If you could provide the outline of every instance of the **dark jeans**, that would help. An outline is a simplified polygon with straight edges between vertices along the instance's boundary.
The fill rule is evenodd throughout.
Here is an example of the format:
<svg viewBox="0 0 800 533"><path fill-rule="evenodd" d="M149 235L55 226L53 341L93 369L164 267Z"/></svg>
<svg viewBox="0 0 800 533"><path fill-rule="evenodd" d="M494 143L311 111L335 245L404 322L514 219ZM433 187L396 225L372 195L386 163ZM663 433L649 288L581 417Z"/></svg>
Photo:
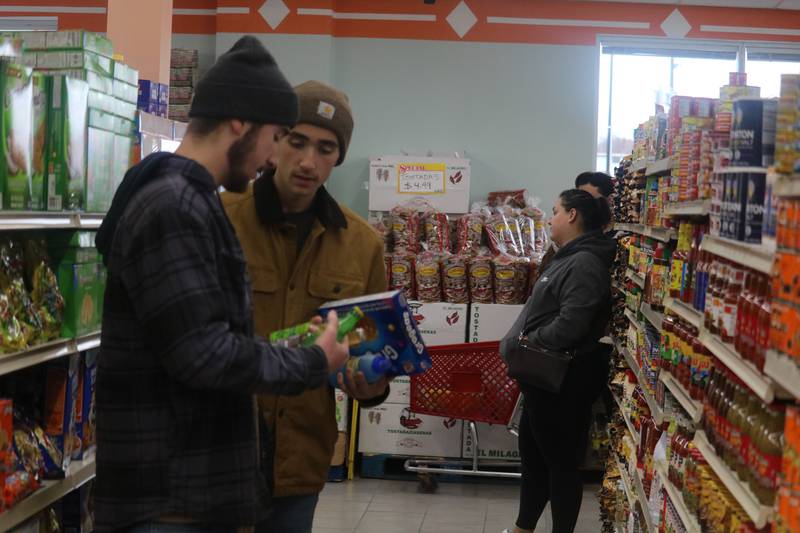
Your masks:
<svg viewBox="0 0 800 533"><path fill-rule="evenodd" d="M318 502L319 494L278 498L273 498L269 518L256 527L256 533L311 533L316 506Z"/></svg>
<svg viewBox="0 0 800 533"><path fill-rule="evenodd" d="M522 529L533 531L549 500L551 507L554 533L571 533L576 525L582 501L583 487L580 469L586 455L592 406L606 384L608 373L608 355L602 351L598 353L588 354L573 362L561 393L555 394L522 385L524 397L523 411L519 432L519 444L522 476L519 513L516 525Z"/></svg>

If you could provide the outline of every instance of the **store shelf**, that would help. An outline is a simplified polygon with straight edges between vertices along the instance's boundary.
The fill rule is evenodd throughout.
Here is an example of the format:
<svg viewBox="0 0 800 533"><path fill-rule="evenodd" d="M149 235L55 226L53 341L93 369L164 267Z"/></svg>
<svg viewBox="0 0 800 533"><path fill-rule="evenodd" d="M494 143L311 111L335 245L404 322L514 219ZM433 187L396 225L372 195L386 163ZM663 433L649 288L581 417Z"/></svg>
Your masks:
<svg viewBox="0 0 800 533"><path fill-rule="evenodd" d="M648 500L644 487L640 470L637 468L633 477L634 485L634 491L642 507L643 513L645 517L647 531L652 532L656 532L657 530L653 525L653 519Z"/></svg>
<svg viewBox="0 0 800 533"><path fill-rule="evenodd" d="M639 433L638 433L626 414L625 410L623 408L621 401L616 394L612 391L611 393L620 411L621 416L623 419L633 440L637 447L639 446L641 437Z"/></svg>
<svg viewBox="0 0 800 533"><path fill-rule="evenodd" d="M774 187L775 194L779 196L793 196L795 197L800 196L800 175L794 175L790 177L785 176L778 179L775 184Z"/></svg>
<svg viewBox="0 0 800 533"><path fill-rule="evenodd" d="M764 373L772 379L796 399L800 400L800 369L793 359L787 356L774 351L768 351L766 357Z"/></svg>
<svg viewBox="0 0 800 533"><path fill-rule="evenodd" d="M623 231L640 234L663 242L668 242L677 238L675 230L669 228L665 228L646 226L642 224L616 223L614 227L619 231Z"/></svg>
<svg viewBox="0 0 800 533"><path fill-rule="evenodd" d="M687 533L701 533L701 528L697 519L689 510L683 498L681 491L669 480L667 466L659 462L655 462L655 470L662 479L662 483L685 528Z"/></svg>
<svg viewBox="0 0 800 533"><path fill-rule="evenodd" d="M68 469L66 477L62 480L54 481L45 481L40 489L19 503L0 515L0 531L8 531L12 528L24 522L63 497L67 494L77 489L95 477L95 463L93 458L85 461L73 461Z"/></svg>
<svg viewBox="0 0 800 533"><path fill-rule="evenodd" d="M694 423L699 423L702 417L703 411L703 407L702 403L692 399L689 393L677 379L669 372L662 369L659 375L659 379L678 401Z"/></svg>
<svg viewBox="0 0 800 533"><path fill-rule="evenodd" d="M626 278L631 280L638 286L644 290L645 285L645 281L643 277L631 269L629 267L626 271Z"/></svg>
<svg viewBox="0 0 800 533"><path fill-rule="evenodd" d="M718 336L711 334L704 329L700 331L700 340L713 354L719 360L736 375L763 401L768 404L776 398L776 388L774 382L768 377L763 374L750 362L744 360L732 346L723 342Z"/></svg>
<svg viewBox="0 0 800 533"><path fill-rule="evenodd" d="M763 273L768 274L772 273L774 255L775 251L774 246L768 245L754 245L720 237L713 236L708 234L703 237L701 248L702 250L756 270Z"/></svg>
<svg viewBox="0 0 800 533"><path fill-rule="evenodd" d="M703 315L692 307L682 301L669 297L665 297L664 302L665 308L669 310L673 313L693 326L699 329L703 326L704 320Z"/></svg>
<svg viewBox="0 0 800 533"><path fill-rule="evenodd" d="M663 411L656 401L649 389L646 380L643 379L642 370L638 363L631 353L623 346L616 344L617 349L624 357L629 367L634 373L650 410L651 415L657 424L663 423Z"/></svg>
<svg viewBox="0 0 800 533"><path fill-rule="evenodd" d="M625 311L625 315L629 320L632 323L638 328L641 329L641 323L630 309L626 307Z"/></svg>
<svg viewBox="0 0 800 533"><path fill-rule="evenodd" d="M100 333L99 332L75 339L63 339L39 345L23 351L7 354L0 354L0 375L4 375L21 369L39 364L43 362L64 357L68 355L96 348L100 346Z"/></svg>
<svg viewBox="0 0 800 533"><path fill-rule="evenodd" d="M644 317L660 332L662 328L664 315L658 311L654 311L648 303L642 302L640 310Z"/></svg>
<svg viewBox="0 0 800 533"><path fill-rule="evenodd" d="M647 164L646 171L646 176L656 176L664 174L671 173L673 167L671 158L667 157Z"/></svg>
<svg viewBox="0 0 800 533"><path fill-rule="evenodd" d="M762 505L751 491L723 461L716 454L713 448L708 441L703 431L697 431L693 442L711 468L742 507L758 529L764 528L773 515L772 507Z"/></svg>
<svg viewBox="0 0 800 533"><path fill-rule="evenodd" d="M641 159L634 161L630 167L633 172L638 172L644 170L646 170L647 166L647 160L645 159Z"/></svg>
<svg viewBox="0 0 800 533"><path fill-rule="evenodd" d="M710 200L699 200L695 201L674 203L667 203L664 210L665 215L670 217L693 216L706 216L710 214Z"/></svg>
<svg viewBox="0 0 800 533"><path fill-rule="evenodd" d="M72 212L28 212L0 211L0 231L7 230L65 229L85 229L96 230L102 222L104 215Z"/></svg>

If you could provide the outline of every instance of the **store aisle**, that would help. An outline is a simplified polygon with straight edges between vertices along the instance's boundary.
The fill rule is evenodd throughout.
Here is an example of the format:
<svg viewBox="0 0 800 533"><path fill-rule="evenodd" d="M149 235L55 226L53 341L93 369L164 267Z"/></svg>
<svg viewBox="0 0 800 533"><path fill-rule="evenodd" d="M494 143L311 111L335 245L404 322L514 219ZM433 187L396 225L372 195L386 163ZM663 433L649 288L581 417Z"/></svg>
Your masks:
<svg viewBox="0 0 800 533"><path fill-rule="evenodd" d="M430 495L417 493L417 482L368 479L358 479L348 483L329 483L321 495L314 522L313 533L501 533L504 528L511 527L516 517L518 488L512 485L441 483L436 494ZM599 506L597 498L598 485L586 484L583 502L576 533L596 533L599 529ZM546 533L551 530L550 512L548 507L536 531Z"/></svg>

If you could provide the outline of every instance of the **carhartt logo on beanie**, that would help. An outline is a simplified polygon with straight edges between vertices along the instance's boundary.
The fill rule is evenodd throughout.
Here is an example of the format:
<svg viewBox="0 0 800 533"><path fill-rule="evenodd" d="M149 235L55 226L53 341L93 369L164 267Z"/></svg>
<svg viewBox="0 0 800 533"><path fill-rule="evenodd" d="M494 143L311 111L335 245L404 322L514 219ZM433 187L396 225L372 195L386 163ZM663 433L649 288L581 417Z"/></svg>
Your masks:
<svg viewBox="0 0 800 533"><path fill-rule="evenodd" d="M297 97L294 91L278 67L273 57L257 39L251 36L244 36L227 52L219 57L214 65L198 83L188 116L218 119L237 119L263 124L274 124L292 127L296 122L298 110Z"/></svg>
<svg viewBox="0 0 800 533"><path fill-rule="evenodd" d="M342 92L335 88L317 81L308 81L294 88L298 96L299 108L298 123L310 124L330 130L336 135L340 150L337 166L343 162L351 139L354 123L348 97Z"/></svg>

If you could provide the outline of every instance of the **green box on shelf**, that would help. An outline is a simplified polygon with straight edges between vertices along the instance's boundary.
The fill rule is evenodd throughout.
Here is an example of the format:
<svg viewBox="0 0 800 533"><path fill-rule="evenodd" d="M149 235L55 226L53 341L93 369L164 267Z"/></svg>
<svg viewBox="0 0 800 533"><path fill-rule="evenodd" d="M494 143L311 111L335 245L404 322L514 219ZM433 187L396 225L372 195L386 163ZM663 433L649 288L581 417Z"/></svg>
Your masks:
<svg viewBox="0 0 800 533"><path fill-rule="evenodd" d="M108 75L104 75L87 69L36 69L40 73L55 76L60 75L83 80L87 82L90 89L106 94L111 94L113 91L113 78Z"/></svg>
<svg viewBox="0 0 800 533"><path fill-rule="evenodd" d="M52 87L52 78L38 73L33 73L33 168L31 186L31 194L30 209L36 211L42 211L46 209L47 202L46 187L46 181L49 153L49 111Z"/></svg>
<svg viewBox="0 0 800 533"><path fill-rule="evenodd" d="M112 132L90 127L88 134L88 143L89 147L87 159L88 160L84 207L85 211L92 213L105 213L109 208L113 197L112 182L112 169L115 158L114 154L115 136Z"/></svg>
<svg viewBox="0 0 800 533"><path fill-rule="evenodd" d="M122 81L134 86L138 87L139 76L139 72L131 67L119 61L113 61L113 75L114 79Z"/></svg>
<svg viewBox="0 0 800 533"><path fill-rule="evenodd" d="M47 50L49 51L37 52L37 57L36 64L38 69L87 69L108 77L112 77L112 60L104 56L91 52L78 50L74 51L66 50Z"/></svg>
<svg viewBox="0 0 800 533"><path fill-rule="evenodd" d="M62 337L69 338L86 335L97 330L98 318L97 285L98 281L97 268L97 263L70 263L66 262L59 265L57 272L58 283L65 302L64 314L62 328Z"/></svg>
<svg viewBox="0 0 800 533"><path fill-rule="evenodd" d="M73 264L76 263L96 263L101 261L100 256L95 246L95 241L96 233L91 231L62 230L49 232L47 236L48 248L48 252L54 265L58 266L65 263Z"/></svg>
<svg viewBox="0 0 800 533"><path fill-rule="evenodd" d="M65 30L61 31L47 32L46 37L46 49L69 50L83 50L96 53L109 58L113 57L113 46L111 41L107 38L100 34L83 30Z"/></svg>
<svg viewBox="0 0 800 533"><path fill-rule="evenodd" d="M97 280L95 290L96 288L97 316L96 314L97 322L95 325L95 330L99 330L102 325L102 320L104 309L104 298L106 286L107 274L107 270L102 262L98 262L96 265Z"/></svg>
<svg viewBox="0 0 800 533"><path fill-rule="evenodd" d="M0 195L2 207L6 209L23 210L28 209L30 201L30 188L33 160L33 78L31 69L6 61L0 61L0 136Z"/></svg>
<svg viewBox="0 0 800 533"><path fill-rule="evenodd" d="M83 207L84 191L87 167L87 140L88 98L89 88L86 81L56 75L53 80L53 88L51 97L50 146L50 157L48 167L47 198L47 207L48 211L79 210Z"/></svg>

